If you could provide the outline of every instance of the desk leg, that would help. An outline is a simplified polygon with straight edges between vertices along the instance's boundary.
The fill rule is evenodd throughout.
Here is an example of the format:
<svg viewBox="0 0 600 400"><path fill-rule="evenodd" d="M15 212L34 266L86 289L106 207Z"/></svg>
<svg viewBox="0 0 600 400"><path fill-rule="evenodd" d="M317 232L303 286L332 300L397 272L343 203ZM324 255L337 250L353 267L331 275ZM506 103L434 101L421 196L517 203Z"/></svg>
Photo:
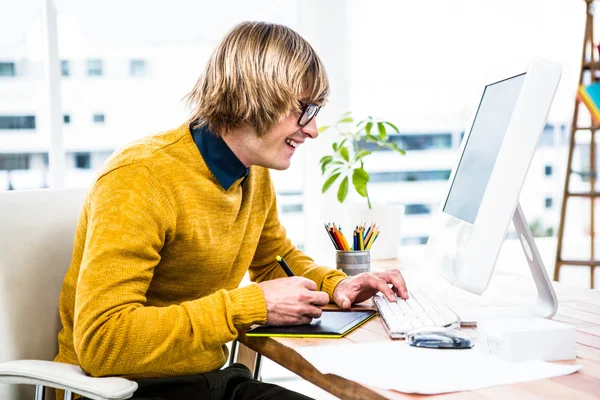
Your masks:
<svg viewBox="0 0 600 400"><path fill-rule="evenodd" d="M243 344L238 342L237 358L236 362L246 365L252 373L255 379L260 380L261 355L252 350Z"/></svg>

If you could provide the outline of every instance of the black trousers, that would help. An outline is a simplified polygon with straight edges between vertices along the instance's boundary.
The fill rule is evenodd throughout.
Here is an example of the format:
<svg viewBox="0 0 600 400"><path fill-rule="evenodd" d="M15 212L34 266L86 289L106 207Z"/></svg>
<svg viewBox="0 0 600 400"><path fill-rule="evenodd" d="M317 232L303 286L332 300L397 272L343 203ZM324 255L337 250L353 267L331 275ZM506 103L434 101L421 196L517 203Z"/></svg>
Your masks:
<svg viewBox="0 0 600 400"><path fill-rule="evenodd" d="M187 376L138 380L138 388L131 399L141 400L251 400L281 399L300 400L310 400L311 398L273 384L265 383L253 379L250 371L245 365L236 363L231 365L224 369L201 374Z"/></svg>

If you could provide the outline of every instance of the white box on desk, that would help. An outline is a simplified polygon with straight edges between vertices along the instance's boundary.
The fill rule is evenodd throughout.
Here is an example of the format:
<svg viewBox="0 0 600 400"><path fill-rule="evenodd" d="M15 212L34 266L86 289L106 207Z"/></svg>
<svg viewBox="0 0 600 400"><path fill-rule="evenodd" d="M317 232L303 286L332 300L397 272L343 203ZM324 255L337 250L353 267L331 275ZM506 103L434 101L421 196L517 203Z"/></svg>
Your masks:
<svg viewBox="0 0 600 400"><path fill-rule="evenodd" d="M568 325L544 318L518 318L516 319L499 319L478 321L477 326L481 342L487 345L491 354L508 361L516 361L537 360L548 361L571 360L576 358L575 347L575 329Z"/></svg>

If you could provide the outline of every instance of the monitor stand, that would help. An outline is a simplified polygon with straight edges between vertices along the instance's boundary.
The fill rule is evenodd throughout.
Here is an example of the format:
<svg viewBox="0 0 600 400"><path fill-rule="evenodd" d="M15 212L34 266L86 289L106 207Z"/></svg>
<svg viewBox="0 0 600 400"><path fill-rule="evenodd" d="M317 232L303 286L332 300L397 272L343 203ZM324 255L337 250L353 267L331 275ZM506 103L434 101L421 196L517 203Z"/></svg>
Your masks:
<svg viewBox="0 0 600 400"><path fill-rule="evenodd" d="M536 301L532 304L517 306L488 307L484 306L470 307L460 307L455 309L461 320L461 325L475 325L478 320L488 319L509 318L530 318L534 317L551 318L554 316L558 308L558 301L550 279L547 273L530 229L528 225L524 214L519 203L516 208L512 220L521 243L522 248L528 263L538 293Z"/></svg>

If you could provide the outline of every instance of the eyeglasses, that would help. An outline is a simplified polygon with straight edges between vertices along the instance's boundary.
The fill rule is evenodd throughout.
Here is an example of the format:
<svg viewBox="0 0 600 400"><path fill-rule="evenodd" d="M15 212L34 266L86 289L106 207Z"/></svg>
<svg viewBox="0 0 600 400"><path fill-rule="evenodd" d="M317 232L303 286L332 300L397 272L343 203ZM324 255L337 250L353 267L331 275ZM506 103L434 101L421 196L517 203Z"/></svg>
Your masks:
<svg viewBox="0 0 600 400"><path fill-rule="evenodd" d="M318 113L321 107L321 106L315 104L299 102L302 106L302 112L299 118L298 123L299 127L305 127Z"/></svg>

